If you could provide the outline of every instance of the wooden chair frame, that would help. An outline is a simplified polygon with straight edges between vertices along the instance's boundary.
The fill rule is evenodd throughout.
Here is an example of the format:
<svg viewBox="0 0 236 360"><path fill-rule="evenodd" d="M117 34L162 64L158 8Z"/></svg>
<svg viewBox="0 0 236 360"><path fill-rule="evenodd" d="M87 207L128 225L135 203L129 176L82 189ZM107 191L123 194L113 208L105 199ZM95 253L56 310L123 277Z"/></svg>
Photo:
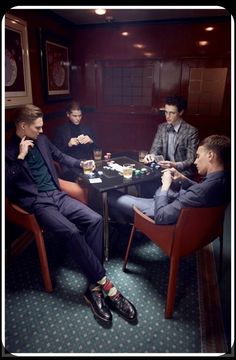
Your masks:
<svg viewBox="0 0 236 360"><path fill-rule="evenodd" d="M29 231L33 234L36 244L38 252L41 268L45 290L48 292L52 292L53 290L51 278L49 268L47 256L43 234L43 232L36 219L34 215L27 212L17 205L11 202L6 198L5 202L6 216L9 221L10 222L19 226ZM62 179L58 179L61 189L66 192L72 197L86 204L87 204L88 200L88 192L87 188L81 186L74 182L67 181Z"/></svg>
<svg viewBox="0 0 236 360"><path fill-rule="evenodd" d="M206 208L186 208L182 209L177 223L173 225L161 225L155 224L154 220L144 214L134 206L135 217L134 215L134 224L132 228L127 247L123 267L123 271L125 271L135 231L139 230L143 233L166 253L170 258L170 266L165 314L165 318L171 318L173 314L174 304L176 289L177 275L180 259L183 256L189 255L202 248L219 237L220 243L220 272L222 267L223 243L223 224L224 220L225 206L220 207Z"/></svg>

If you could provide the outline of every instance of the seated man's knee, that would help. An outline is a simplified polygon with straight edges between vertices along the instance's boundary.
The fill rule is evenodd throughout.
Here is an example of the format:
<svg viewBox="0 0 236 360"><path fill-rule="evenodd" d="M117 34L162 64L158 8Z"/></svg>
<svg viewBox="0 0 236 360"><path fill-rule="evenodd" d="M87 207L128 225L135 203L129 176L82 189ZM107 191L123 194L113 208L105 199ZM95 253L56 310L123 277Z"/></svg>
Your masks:
<svg viewBox="0 0 236 360"><path fill-rule="evenodd" d="M94 211L92 215L91 213L91 222L94 224L99 224L103 222L103 217L99 214L95 212Z"/></svg>

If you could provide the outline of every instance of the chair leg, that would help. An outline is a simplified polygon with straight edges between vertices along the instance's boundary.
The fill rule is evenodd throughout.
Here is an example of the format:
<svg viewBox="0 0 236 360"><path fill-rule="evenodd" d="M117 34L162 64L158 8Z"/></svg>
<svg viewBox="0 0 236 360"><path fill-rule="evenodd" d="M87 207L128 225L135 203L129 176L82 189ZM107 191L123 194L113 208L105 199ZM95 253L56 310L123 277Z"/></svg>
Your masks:
<svg viewBox="0 0 236 360"><path fill-rule="evenodd" d="M179 258L173 257L171 257L170 260L170 268L168 285L167 296L165 312L165 318L172 318L173 315L174 303L176 291L176 287L177 275L179 264Z"/></svg>
<svg viewBox="0 0 236 360"><path fill-rule="evenodd" d="M52 292L53 290L49 269L46 251L45 247L44 240L42 233L41 232L35 234L35 239L38 251L43 279L45 288L47 292Z"/></svg>
<svg viewBox="0 0 236 360"><path fill-rule="evenodd" d="M128 244L126 251L124 262L122 270L125 271L126 269L126 264L127 264L130 251L131 245L135 231L135 229L136 229L134 225L133 225L129 239Z"/></svg>
<svg viewBox="0 0 236 360"><path fill-rule="evenodd" d="M223 236L219 236L220 245L219 258L219 280L221 280L222 276L223 259Z"/></svg>

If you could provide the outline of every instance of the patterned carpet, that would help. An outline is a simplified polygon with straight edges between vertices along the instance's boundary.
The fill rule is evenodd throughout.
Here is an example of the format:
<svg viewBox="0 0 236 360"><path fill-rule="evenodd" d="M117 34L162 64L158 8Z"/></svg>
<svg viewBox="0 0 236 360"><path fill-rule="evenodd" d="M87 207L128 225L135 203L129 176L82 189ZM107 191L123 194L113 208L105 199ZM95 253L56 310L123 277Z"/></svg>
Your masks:
<svg viewBox="0 0 236 360"><path fill-rule="evenodd" d="M202 268L202 261L195 255L182 259L178 279L174 315L172 319L164 320L164 316L169 264L169 259L155 246L145 238L139 236L135 238L128 265L129 273L123 273L121 269L127 238L113 236L110 246L111 250L110 259L106 263L107 273L114 283L136 306L138 313L138 323L134 325L129 324L116 314L113 314L113 322L111 328L106 328L97 322L83 299L83 293L86 287L86 280L62 244L58 244L52 238L46 241L50 267L55 289L52 295L44 292L37 254L34 242L15 259L9 263L6 270L5 311L5 338L3 342L7 352L18 355L23 353L42 354L48 353L75 354L79 356L90 353L107 354L161 354L215 352L223 353L226 351L221 316L210 320L207 313L201 305L204 300L202 296L204 285L202 277L197 276ZM217 320L217 332L209 331L209 324ZM218 302L214 310L220 315L220 307ZM208 257L207 261L213 263L214 259ZM214 264L211 270L215 273ZM208 302L212 300L209 296Z"/></svg>

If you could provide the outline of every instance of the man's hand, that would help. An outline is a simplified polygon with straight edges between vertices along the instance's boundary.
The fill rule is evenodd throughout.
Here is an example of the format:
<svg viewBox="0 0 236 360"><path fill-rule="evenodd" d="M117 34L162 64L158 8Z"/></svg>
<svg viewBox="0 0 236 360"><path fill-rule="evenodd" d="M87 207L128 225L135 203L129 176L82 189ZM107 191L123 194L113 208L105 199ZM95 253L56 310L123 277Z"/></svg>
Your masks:
<svg viewBox="0 0 236 360"><path fill-rule="evenodd" d="M19 145L19 154L17 158L23 160L25 159L25 157L28 153L30 147L32 148L34 145L33 140L27 139L26 141L26 136L24 136L21 141Z"/></svg>
<svg viewBox="0 0 236 360"><path fill-rule="evenodd" d="M176 163L172 161L166 161L164 160L157 163L161 166L161 168L165 169L174 168L176 167Z"/></svg>
<svg viewBox="0 0 236 360"><path fill-rule="evenodd" d="M78 138L76 136L75 138L71 138L69 142L68 143L69 148L70 147L79 145L80 142Z"/></svg>
<svg viewBox="0 0 236 360"><path fill-rule="evenodd" d="M166 172L170 172L172 179L172 180L176 181L174 180L183 180L187 178L181 173L173 167L169 169L165 169L161 172L164 174Z"/></svg>
<svg viewBox="0 0 236 360"><path fill-rule="evenodd" d="M171 185L173 179L171 173L171 171L169 170L165 170L164 169L163 174L161 178L162 182L162 190L167 191L168 191Z"/></svg>
<svg viewBox="0 0 236 360"><path fill-rule="evenodd" d="M73 138L72 137L68 143L68 145L69 147L76 146L80 144L89 144L93 143L93 141L88 135L84 135L82 134L77 137Z"/></svg>
<svg viewBox="0 0 236 360"><path fill-rule="evenodd" d="M143 161L145 165L146 164L153 162L155 159L155 158L153 154L148 154L144 157Z"/></svg>
<svg viewBox="0 0 236 360"><path fill-rule="evenodd" d="M94 171L96 167L95 162L94 160L84 160L80 162L80 165L83 169L85 165L85 168L87 164L89 167L92 166L92 171Z"/></svg>
<svg viewBox="0 0 236 360"><path fill-rule="evenodd" d="M83 134L79 136L78 137L79 143L84 144L89 144L93 143L93 140L87 135L83 135Z"/></svg>

